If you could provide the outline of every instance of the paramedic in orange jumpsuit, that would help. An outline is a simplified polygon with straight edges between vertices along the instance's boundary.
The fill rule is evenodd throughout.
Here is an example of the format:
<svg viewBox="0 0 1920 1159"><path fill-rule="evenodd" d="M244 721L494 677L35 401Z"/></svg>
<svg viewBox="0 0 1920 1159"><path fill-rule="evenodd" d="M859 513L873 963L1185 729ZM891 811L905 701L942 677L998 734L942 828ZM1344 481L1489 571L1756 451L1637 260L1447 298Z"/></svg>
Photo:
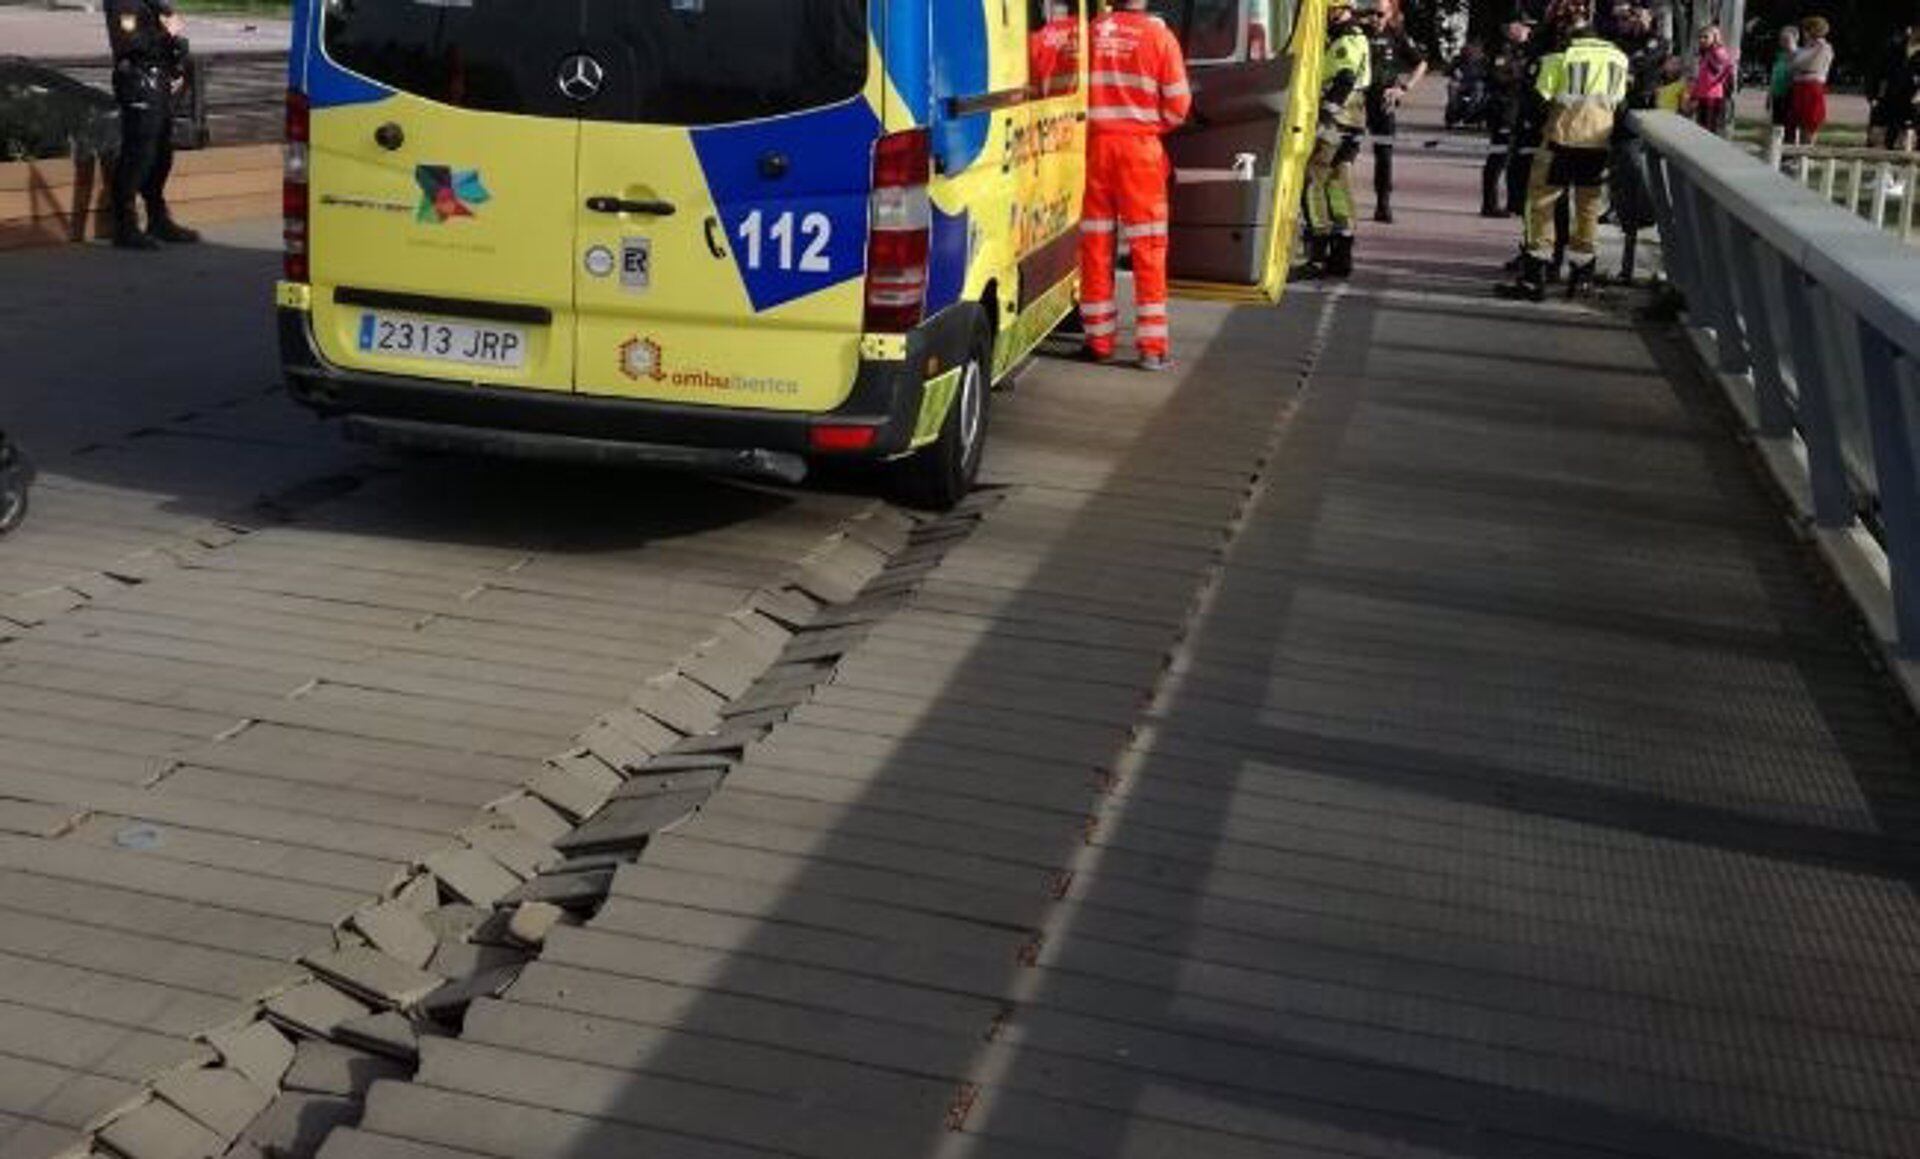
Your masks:
<svg viewBox="0 0 1920 1159"><path fill-rule="evenodd" d="M1042 98L1074 92L1078 82L1079 46L1079 22L1076 4L1070 0L1049 0L1049 21L1029 37L1030 82L1033 96Z"/></svg>
<svg viewBox="0 0 1920 1159"><path fill-rule="evenodd" d="M1116 342L1119 314L1114 292L1116 235L1125 238L1132 256L1136 312L1135 337L1142 369L1162 370L1170 363L1167 305L1168 189L1171 167L1159 137L1185 121L1192 102L1181 46L1168 27L1145 11L1147 0L1117 0L1113 10L1094 22L1090 34L1087 176L1080 245L1082 317L1086 337L1085 356L1098 362L1112 359Z"/></svg>

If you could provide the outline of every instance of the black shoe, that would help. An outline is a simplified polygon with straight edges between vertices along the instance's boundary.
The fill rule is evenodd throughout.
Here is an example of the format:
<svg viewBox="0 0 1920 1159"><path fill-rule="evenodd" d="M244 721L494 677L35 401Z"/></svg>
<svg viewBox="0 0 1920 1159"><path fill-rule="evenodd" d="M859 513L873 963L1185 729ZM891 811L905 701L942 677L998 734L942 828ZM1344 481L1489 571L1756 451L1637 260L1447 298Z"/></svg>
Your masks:
<svg viewBox="0 0 1920 1159"><path fill-rule="evenodd" d="M1597 280L1597 259L1582 263L1574 263L1569 267L1566 285L1566 296L1569 301L1577 297L1591 295L1594 291Z"/></svg>
<svg viewBox="0 0 1920 1159"><path fill-rule="evenodd" d="M144 233L133 230L124 230L115 232L112 243L115 248L142 251L152 251L160 248L160 243Z"/></svg>
<svg viewBox="0 0 1920 1159"><path fill-rule="evenodd" d="M1497 297L1506 300L1544 302L1546 295L1546 287L1542 284L1532 283L1522 280L1517 280L1513 282L1497 283L1494 288Z"/></svg>
<svg viewBox="0 0 1920 1159"><path fill-rule="evenodd" d="M1350 276L1353 269L1353 260L1354 238L1349 235L1332 237L1329 246L1325 269L1327 276L1341 278Z"/></svg>
<svg viewBox="0 0 1920 1159"><path fill-rule="evenodd" d="M1522 253L1518 270L1513 281L1495 285L1496 296L1507 300L1544 301L1546 294L1545 274L1547 262Z"/></svg>
<svg viewBox="0 0 1920 1159"><path fill-rule="evenodd" d="M1498 206L1493 204L1483 204L1479 214L1484 218L1488 218L1497 219L1507 217L1505 211Z"/></svg>
<svg viewBox="0 0 1920 1159"><path fill-rule="evenodd" d="M202 237L197 231L179 224L169 218L161 218L148 225L147 236L158 241L174 244L189 244L198 243Z"/></svg>
<svg viewBox="0 0 1920 1159"><path fill-rule="evenodd" d="M1373 221L1384 224L1392 224L1395 218L1389 205L1383 204L1376 207L1373 216Z"/></svg>

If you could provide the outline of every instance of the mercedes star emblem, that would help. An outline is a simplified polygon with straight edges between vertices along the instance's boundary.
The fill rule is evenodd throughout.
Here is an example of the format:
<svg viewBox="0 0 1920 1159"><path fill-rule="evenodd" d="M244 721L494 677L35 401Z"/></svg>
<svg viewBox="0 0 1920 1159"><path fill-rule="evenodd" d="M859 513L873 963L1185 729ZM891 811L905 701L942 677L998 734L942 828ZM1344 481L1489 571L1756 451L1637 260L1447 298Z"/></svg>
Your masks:
<svg viewBox="0 0 1920 1159"><path fill-rule="evenodd" d="M574 54L562 61L557 76L557 86L562 95L573 101L582 102L589 100L599 93L604 82L605 74L603 66L594 57L584 54Z"/></svg>

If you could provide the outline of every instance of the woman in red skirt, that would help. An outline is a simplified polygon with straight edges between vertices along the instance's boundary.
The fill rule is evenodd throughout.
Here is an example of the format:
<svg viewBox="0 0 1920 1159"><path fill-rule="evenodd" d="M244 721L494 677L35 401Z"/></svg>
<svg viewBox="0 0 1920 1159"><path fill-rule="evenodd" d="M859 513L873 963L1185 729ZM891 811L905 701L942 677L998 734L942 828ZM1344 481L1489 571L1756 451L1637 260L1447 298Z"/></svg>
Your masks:
<svg viewBox="0 0 1920 1159"><path fill-rule="evenodd" d="M1790 68L1791 75L1786 122L1786 140L1795 144L1813 144L1827 117L1827 78L1834 59L1834 51L1827 38L1830 28L1828 21L1820 16L1809 16L1801 22L1802 44L1792 57Z"/></svg>

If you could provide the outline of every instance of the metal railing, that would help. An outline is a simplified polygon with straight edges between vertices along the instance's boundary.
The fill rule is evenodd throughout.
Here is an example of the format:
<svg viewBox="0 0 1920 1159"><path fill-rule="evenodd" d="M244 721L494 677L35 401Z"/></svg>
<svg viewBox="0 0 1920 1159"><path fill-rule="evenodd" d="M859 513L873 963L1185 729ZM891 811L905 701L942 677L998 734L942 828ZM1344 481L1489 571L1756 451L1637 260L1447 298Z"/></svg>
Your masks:
<svg viewBox="0 0 1920 1159"><path fill-rule="evenodd" d="M194 145L275 144L283 137L287 55L282 48L193 53L194 82L188 91L196 106L186 114L201 138ZM104 53L67 55L40 55L31 62L54 70L106 93L111 93L112 59Z"/></svg>
<svg viewBox="0 0 1920 1159"><path fill-rule="evenodd" d="M1812 522L1819 531L1868 533L1883 553L1893 646L1904 657L1920 656L1920 477L1915 470L1920 441L1920 260L1878 228L1808 188L1774 178L1765 162L1669 113L1636 114L1632 123L1645 149L1646 171L1671 278L1685 297L1688 320L1706 332L1723 376L1750 386L1751 420L1763 448L1803 455Z"/></svg>
<svg viewBox="0 0 1920 1159"><path fill-rule="evenodd" d="M1920 201L1915 182L1920 175L1920 154L1897 150L1786 144L1781 130L1775 129L1768 141L1767 154L1769 165L1881 228L1895 230L1903 241L1915 241L1916 203Z"/></svg>

